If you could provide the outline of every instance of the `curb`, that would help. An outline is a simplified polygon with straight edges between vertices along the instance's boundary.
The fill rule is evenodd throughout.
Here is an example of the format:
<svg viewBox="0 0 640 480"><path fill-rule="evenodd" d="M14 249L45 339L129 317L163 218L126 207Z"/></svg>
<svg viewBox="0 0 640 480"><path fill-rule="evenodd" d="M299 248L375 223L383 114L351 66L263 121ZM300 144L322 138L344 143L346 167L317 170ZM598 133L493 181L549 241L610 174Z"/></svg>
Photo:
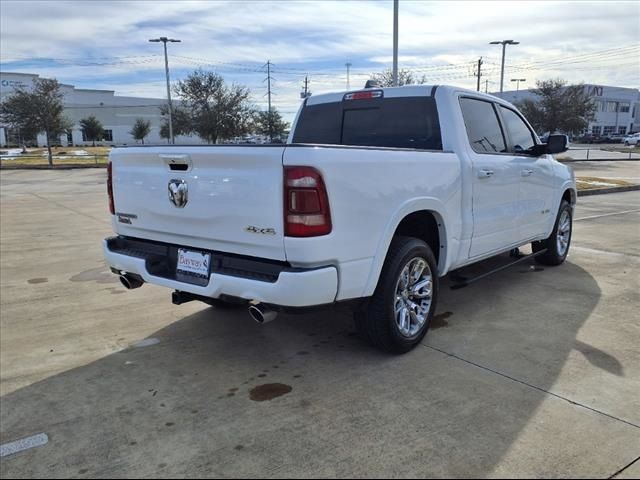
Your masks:
<svg viewBox="0 0 640 480"><path fill-rule="evenodd" d="M640 185L631 185L627 186L616 187L597 189L583 190L579 190L577 193L578 197L613 193L617 193L633 191L640 191Z"/></svg>
<svg viewBox="0 0 640 480"><path fill-rule="evenodd" d="M60 165L55 165L51 166L47 165L0 165L0 170L66 170L88 168L106 168L108 164L64 164Z"/></svg>
<svg viewBox="0 0 640 480"><path fill-rule="evenodd" d="M606 161L640 161L640 158L617 158L619 159L614 158L602 159L594 158L590 158L588 159L558 159L557 161L561 162L562 163L585 162L589 162L593 161L595 162Z"/></svg>

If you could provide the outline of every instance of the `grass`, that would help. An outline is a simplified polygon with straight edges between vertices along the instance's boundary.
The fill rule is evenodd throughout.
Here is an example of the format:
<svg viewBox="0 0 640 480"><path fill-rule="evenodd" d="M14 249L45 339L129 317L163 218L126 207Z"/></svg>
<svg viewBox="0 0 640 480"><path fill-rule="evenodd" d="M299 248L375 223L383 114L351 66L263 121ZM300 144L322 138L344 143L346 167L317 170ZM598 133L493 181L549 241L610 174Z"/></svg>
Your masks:
<svg viewBox="0 0 640 480"><path fill-rule="evenodd" d="M594 190L599 189L619 187L630 186L635 184L621 180L604 178L594 177L580 177L576 179L576 183L578 191L585 190Z"/></svg>
<svg viewBox="0 0 640 480"><path fill-rule="evenodd" d="M106 164L111 147L52 147L53 161L53 165L85 165ZM28 153L22 154L0 159L1 166L44 166L48 165L47 148L35 148L33 149L28 149ZM82 152L82 154L76 154L73 152Z"/></svg>
<svg viewBox="0 0 640 480"><path fill-rule="evenodd" d="M87 152L88 155L108 155L112 148L110 147L96 146L98 147L52 147L52 155L74 155L73 151L74 152ZM37 148L33 149L28 149L28 155L44 155L48 152L46 148Z"/></svg>
<svg viewBox="0 0 640 480"><path fill-rule="evenodd" d="M108 164L108 156L104 155L105 156L73 156L53 157L53 165L83 165ZM17 166L48 165L48 160L47 156L37 157L25 157L20 158L4 159L0 161L1 166Z"/></svg>
<svg viewBox="0 0 640 480"><path fill-rule="evenodd" d="M627 146L622 145L620 146L609 146L600 148L600 150L610 151L612 152L629 153L629 152L633 153L640 154L640 146L636 145L637 146L631 146L627 147Z"/></svg>

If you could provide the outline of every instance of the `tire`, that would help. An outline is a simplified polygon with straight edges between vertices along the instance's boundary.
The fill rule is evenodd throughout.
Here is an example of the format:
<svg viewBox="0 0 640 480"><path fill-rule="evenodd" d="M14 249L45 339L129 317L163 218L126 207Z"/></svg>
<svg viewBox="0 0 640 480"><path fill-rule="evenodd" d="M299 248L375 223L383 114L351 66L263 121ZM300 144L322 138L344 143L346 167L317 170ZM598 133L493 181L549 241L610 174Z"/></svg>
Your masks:
<svg viewBox="0 0 640 480"><path fill-rule="evenodd" d="M545 265L554 266L562 264L567 257L570 246L572 234L572 218L573 210L569 202L564 199L561 203L554 227L550 236L545 240L532 243L532 249L534 253L539 252L546 249L546 252L535 257L536 262Z"/></svg>
<svg viewBox="0 0 640 480"><path fill-rule="evenodd" d="M392 241L374 294L366 306L355 314L356 327L361 336L370 344L386 352L397 354L406 353L419 344L427 332L436 308L439 284L435 257L431 249L424 241L410 237L395 237ZM402 283L408 281L408 285L403 288ZM410 291L412 284L415 290L412 294ZM418 269L422 268L418 276Z"/></svg>

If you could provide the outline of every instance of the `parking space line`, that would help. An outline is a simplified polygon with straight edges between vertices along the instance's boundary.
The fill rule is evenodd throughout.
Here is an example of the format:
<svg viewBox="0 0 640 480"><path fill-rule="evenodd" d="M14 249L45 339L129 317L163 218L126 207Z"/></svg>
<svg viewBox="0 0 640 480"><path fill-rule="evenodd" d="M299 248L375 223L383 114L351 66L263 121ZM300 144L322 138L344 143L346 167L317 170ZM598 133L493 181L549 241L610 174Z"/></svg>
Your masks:
<svg viewBox="0 0 640 480"><path fill-rule="evenodd" d="M631 422L586 405L569 399L569 398L563 396L549 391L542 388L518 379L493 369L463 358L435 347L425 344L421 344L421 345L468 364L503 377L510 380L565 401L571 404L618 421L633 427L640 429L640 425L635 424Z"/></svg>
<svg viewBox="0 0 640 480"><path fill-rule="evenodd" d="M40 433L35 435L0 445L0 457L4 457L10 455L33 448L42 446L47 444L49 439L46 433Z"/></svg>
<svg viewBox="0 0 640 480"><path fill-rule="evenodd" d="M571 246L572 249L589 253L605 255L613 256L626 257L638 257L638 255L631 253L625 253L617 252L606 250L584 247L576 245Z"/></svg>
<svg viewBox="0 0 640 480"><path fill-rule="evenodd" d="M636 458L631 462L625 466L609 477L609 479L613 479L615 478L626 470L640 460L640 456Z"/></svg>
<svg viewBox="0 0 640 480"><path fill-rule="evenodd" d="M617 212L613 212L604 214L594 215L591 216L574 219L574 221L578 221L594 219L604 217L617 215L621 215L625 214L630 213L640 212L640 209L632 209L634 210L629 210Z"/></svg>

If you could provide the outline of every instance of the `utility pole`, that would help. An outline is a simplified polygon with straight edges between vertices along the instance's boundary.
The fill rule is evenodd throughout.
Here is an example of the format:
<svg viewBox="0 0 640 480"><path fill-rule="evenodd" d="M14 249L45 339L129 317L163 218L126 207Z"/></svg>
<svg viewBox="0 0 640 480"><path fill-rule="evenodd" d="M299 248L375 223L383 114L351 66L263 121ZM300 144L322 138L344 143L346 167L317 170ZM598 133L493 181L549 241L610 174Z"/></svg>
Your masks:
<svg viewBox="0 0 640 480"><path fill-rule="evenodd" d="M267 79L266 77L267 85L268 107L268 118L269 134L270 142L272 142L273 138L272 118L271 103L271 86L270 63L269 59L266 64L267 70Z"/></svg>
<svg viewBox="0 0 640 480"><path fill-rule="evenodd" d="M352 65L352 63L348 62L345 65L347 70L347 74L346 89L349 90L350 90L350 68Z"/></svg>
<svg viewBox="0 0 640 480"><path fill-rule="evenodd" d="M393 70L392 74L393 82L393 86L396 87L398 86L398 20L399 0L394 0L394 8L393 31Z"/></svg>
<svg viewBox="0 0 640 480"><path fill-rule="evenodd" d="M488 85L489 81L487 78L485 81L485 93L488 93Z"/></svg>
<svg viewBox="0 0 640 480"><path fill-rule="evenodd" d="M307 97L311 96L311 92L308 89L308 77L309 76L305 75L304 85L303 90L300 95L301 98L304 99L309 98Z"/></svg>
<svg viewBox="0 0 640 480"><path fill-rule="evenodd" d="M479 93L480 89L481 71L481 67L483 63L482 58L481 56L478 61L477 70L475 76L477 76L477 90Z"/></svg>
<svg viewBox="0 0 640 480"><path fill-rule="evenodd" d="M501 41L494 41L490 42L490 45L498 45L498 44L502 45L502 54L501 71L500 88L500 92L503 93L504 73L505 58L506 46L509 45L517 45L520 43L513 40L503 40Z"/></svg>
<svg viewBox="0 0 640 480"><path fill-rule="evenodd" d="M178 43L182 41L177 39L172 39L165 37L161 37L156 39L150 39L149 42L157 43L162 42L164 46L165 71L166 75L167 96L168 104L168 109L169 119L168 123L169 127L169 140L171 144L175 144L175 141L173 133L172 116L173 116L171 96L170 93L170 82L168 62L167 47L167 42Z"/></svg>

